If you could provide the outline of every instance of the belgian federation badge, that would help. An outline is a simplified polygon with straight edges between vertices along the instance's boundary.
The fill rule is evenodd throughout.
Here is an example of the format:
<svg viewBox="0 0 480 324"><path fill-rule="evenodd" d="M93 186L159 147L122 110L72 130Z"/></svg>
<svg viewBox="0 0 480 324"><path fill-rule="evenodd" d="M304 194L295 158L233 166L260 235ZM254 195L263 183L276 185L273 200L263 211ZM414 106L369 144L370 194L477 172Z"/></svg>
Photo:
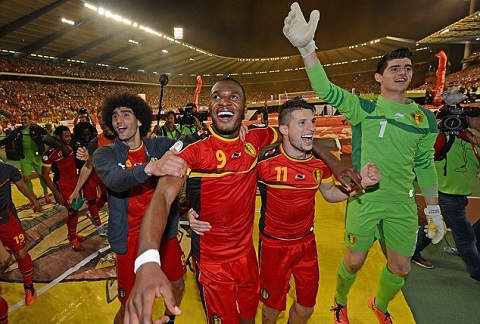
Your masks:
<svg viewBox="0 0 480 324"><path fill-rule="evenodd" d="M214 314L211 317L211 323L216 324L222 324L222 320L218 315Z"/></svg>
<svg viewBox="0 0 480 324"><path fill-rule="evenodd" d="M424 116L422 112L421 111L417 111L411 114L413 120L416 125L420 125L422 123Z"/></svg>

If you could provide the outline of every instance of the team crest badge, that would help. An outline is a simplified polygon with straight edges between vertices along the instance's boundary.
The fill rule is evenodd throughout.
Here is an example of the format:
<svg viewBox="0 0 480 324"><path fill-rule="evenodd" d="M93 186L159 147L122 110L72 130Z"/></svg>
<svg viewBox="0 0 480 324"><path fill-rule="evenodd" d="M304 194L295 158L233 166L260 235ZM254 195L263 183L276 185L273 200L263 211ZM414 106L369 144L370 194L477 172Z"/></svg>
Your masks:
<svg viewBox="0 0 480 324"><path fill-rule="evenodd" d="M319 169L315 169L313 173L313 175L317 183L320 183L323 175L323 170Z"/></svg>
<svg viewBox="0 0 480 324"><path fill-rule="evenodd" d="M253 145L250 143L246 142L244 146L245 150L245 152L253 157L255 157L257 156L257 152Z"/></svg>
<svg viewBox="0 0 480 324"><path fill-rule="evenodd" d="M267 300L269 298L269 294L267 290L264 288L262 288L260 292L261 296L264 300Z"/></svg>
<svg viewBox="0 0 480 324"><path fill-rule="evenodd" d="M417 111L411 114L413 120L416 125L420 125L422 123L424 116L422 112L421 111Z"/></svg>
<svg viewBox="0 0 480 324"><path fill-rule="evenodd" d="M222 324L222 319L215 314L214 313L211 317L211 323L214 324Z"/></svg>
<svg viewBox="0 0 480 324"><path fill-rule="evenodd" d="M353 234L349 233L347 235L348 240L351 244L355 244L357 240L357 239Z"/></svg>

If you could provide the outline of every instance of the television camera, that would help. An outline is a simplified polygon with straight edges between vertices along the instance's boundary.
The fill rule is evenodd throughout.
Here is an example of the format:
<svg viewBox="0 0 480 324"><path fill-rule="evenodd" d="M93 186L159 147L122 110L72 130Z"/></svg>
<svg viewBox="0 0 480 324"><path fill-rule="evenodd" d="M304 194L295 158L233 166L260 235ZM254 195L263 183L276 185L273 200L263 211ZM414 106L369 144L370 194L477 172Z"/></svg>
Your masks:
<svg viewBox="0 0 480 324"><path fill-rule="evenodd" d="M480 117L480 107L460 106L460 103L466 99L467 97L461 93L452 89L449 89L441 95L446 104L439 110L436 117L440 120L438 125L440 130L447 135L458 135L460 131L465 130L468 126L466 116L476 117Z"/></svg>
<svg viewBox="0 0 480 324"><path fill-rule="evenodd" d="M201 124L207 117L205 113L198 113L193 109L195 108L196 110L196 105L192 103L188 103L185 107L179 109L181 117L180 120L180 124L181 126L186 125L195 125L195 118L197 118Z"/></svg>

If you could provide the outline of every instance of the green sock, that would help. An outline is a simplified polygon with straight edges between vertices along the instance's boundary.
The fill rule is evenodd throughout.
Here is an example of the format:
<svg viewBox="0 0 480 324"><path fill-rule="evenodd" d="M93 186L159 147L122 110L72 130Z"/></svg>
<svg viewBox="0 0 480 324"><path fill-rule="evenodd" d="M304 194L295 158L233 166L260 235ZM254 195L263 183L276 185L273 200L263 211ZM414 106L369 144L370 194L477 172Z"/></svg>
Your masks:
<svg viewBox="0 0 480 324"><path fill-rule="evenodd" d="M386 264L382 270L380 277L380 283L375 299L375 306L381 311L385 313L387 312L389 303L403 287L405 283L405 278L396 275L391 272L388 268L388 264Z"/></svg>
<svg viewBox="0 0 480 324"><path fill-rule="evenodd" d="M357 275L356 273L352 274L346 269L343 258L339 266L337 273L336 296L335 295L336 303L346 307L347 301L347 295L351 287L355 280Z"/></svg>

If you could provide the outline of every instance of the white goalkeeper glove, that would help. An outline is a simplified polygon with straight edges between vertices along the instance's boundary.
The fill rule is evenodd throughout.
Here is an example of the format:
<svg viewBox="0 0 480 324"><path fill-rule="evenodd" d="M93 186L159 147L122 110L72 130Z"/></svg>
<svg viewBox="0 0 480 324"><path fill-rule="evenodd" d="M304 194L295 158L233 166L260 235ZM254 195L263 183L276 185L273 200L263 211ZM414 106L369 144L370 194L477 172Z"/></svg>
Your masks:
<svg viewBox="0 0 480 324"><path fill-rule="evenodd" d="M433 244L436 244L441 241L445 234L446 230L446 226L443 219L439 205L428 205L424 210L425 215L427 220L427 224L425 227L425 232L427 237L431 239Z"/></svg>
<svg viewBox="0 0 480 324"><path fill-rule="evenodd" d="M320 15L319 11L317 10L312 11L310 15L310 19L308 23L306 21L298 3L294 2L291 6L291 9L284 21L283 33L292 44L297 47L302 57L304 57L314 52L316 48L317 48L313 39L316 30Z"/></svg>

